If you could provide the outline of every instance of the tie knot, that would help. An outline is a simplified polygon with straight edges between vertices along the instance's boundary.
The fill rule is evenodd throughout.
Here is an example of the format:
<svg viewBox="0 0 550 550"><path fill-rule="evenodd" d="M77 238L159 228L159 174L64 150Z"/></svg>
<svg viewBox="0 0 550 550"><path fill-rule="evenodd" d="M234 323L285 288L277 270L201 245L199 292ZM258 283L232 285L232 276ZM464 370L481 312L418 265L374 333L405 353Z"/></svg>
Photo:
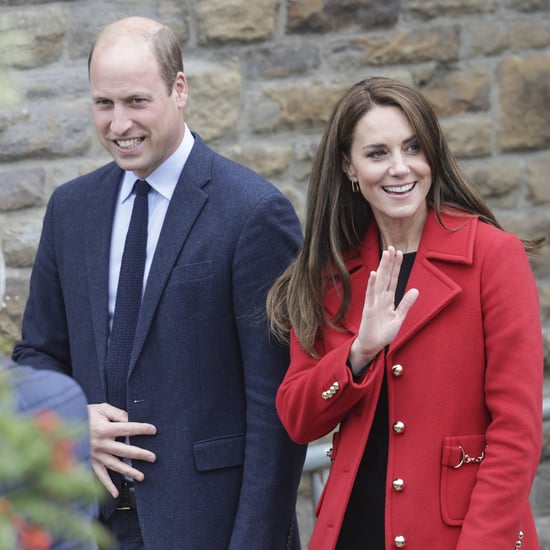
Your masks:
<svg viewBox="0 0 550 550"><path fill-rule="evenodd" d="M150 189L150 186L147 181L137 179L134 185L134 188L136 195L147 195Z"/></svg>

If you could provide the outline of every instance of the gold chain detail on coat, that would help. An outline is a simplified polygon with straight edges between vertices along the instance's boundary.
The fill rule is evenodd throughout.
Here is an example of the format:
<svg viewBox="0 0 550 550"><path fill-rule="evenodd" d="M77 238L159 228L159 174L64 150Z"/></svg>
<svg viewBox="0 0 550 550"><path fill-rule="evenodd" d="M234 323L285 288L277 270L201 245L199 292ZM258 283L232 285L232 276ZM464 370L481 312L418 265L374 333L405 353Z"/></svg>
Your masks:
<svg viewBox="0 0 550 550"><path fill-rule="evenodd" d="M453 466L454 469L457 469L461 467L466 464L476 463L480 463L484 459L485 455L484 451L482 451L481 455L477 457L471 457L467 454L462 446L458 446L462 454L460 460L457 465Z"/></svg>

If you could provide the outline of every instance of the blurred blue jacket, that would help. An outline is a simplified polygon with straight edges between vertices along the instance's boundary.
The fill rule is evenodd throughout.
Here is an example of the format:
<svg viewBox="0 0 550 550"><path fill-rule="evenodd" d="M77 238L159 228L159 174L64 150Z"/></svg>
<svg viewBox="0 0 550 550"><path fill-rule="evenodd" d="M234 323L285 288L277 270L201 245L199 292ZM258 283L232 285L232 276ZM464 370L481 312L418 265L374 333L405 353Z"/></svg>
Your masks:
<svg viewBox="0 0 550 550"><path fill-rule="evenodd" d="M7 368L13 374L9 378L14 394L16 411L24 415L31 415L44 410L54 411L63 421L70 423L80 423L87 431L88 421L87 402L83 392L79 385L71 378L58 372L37 370L30 367L15 365L6 358L0 358L0 368ZM77 461L83 464L91 465L90 445L88 432L83 430L82 435L75 443L74 455ZM96 542L68 541L55 540L51 550L97 550ZM95 519L98 515L96 503L82 502L75 502L75 508L83 518Z"/></svg>

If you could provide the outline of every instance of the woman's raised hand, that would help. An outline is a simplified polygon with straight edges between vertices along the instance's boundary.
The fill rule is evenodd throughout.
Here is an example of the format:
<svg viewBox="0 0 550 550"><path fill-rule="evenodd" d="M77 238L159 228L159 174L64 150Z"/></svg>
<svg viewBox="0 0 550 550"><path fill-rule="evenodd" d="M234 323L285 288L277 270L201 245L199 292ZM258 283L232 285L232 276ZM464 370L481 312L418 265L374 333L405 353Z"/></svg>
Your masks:
<svg viewBox="0 0 550 550"><path fill-rule="evenodd" d="M369 277L358 335L351 347L349 358L354 373L358 374L383 348L394 340L407 314L419 295L418 289L409 289L395 308L395 295L399 273L403 258L403 252L395 250L394 246L389 246L387 250L384 250L377 270L371 272Z"/></svg>

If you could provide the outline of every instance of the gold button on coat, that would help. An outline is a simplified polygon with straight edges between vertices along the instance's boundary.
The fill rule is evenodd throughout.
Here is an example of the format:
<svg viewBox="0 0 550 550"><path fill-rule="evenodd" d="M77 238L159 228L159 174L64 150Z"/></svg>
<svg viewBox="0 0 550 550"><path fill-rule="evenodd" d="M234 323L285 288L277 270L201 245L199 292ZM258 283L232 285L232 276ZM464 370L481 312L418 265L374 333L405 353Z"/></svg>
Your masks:
<svg viewBox="0 0 550 550"><path fill-rule="evenodd" d="M404 548L406 543L405 537L401 535L400 536L396 536L394 539L394 543L395 547L400 548Z"/></svg>
<svg viewBox="0 0 550 550"><path fill-rule="evenodd" d="M334 395L339 389L339 385L338 381L334 381L328 390L322 392L322 398L326 400L332 398Z"/></svg>
<svg viewBox="0 0 550 550"><path fill-rule="evenodd" d="M515 544L515 549L518 550L522 547L522 540L524 536L524 532L520 530L518 534L518 538Z"/></svg>
<svg viewBox="0 0 550 550"><path fill-rule="evenodd" d="M393 480L392 485L395 491L402 491L404 488L405 483L403 479L399 478Z"/></svg>
<svg viewBox="0 0 550 550"><path fill-rule="evenodd" d="M394 432L398 434L400 434L404 432L405 430L405 426L404 422L400 421L396 421L393 425L392 427Z"/></svg>
<svg viewBox="0 0 550 550"><path fill-rule="evenodd" d="M394 377L398 377L402 376L404 370L402 365L398 364L397 364L392 367L392 374Z"/></svg>

